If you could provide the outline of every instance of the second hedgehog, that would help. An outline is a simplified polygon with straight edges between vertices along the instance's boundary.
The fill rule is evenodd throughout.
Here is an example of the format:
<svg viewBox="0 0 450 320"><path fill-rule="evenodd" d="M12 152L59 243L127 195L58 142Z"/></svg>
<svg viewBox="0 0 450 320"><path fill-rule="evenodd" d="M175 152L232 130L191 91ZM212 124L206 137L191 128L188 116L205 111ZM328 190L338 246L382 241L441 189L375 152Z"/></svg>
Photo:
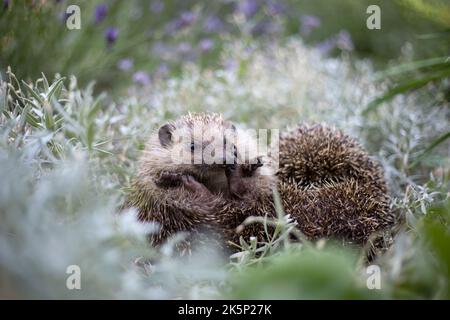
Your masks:
<svg viewBox="0 0 450 320"><path fill-rule="evenodd" d="M341 239L348 243L364 244L374 235L385 230L394 223L394 218L390 210L386 184L381 168L354 139L337 129L322 125L303 125L280 136L279 153L279 166L275 173L284 211L292 216L298 222L298 227L307 238L312 239L324 238ZM242 206L234 206L229 208L227 219L223 224L238 227L237 223L244 221L247 216L255 215L275 217L274 209L267 211L267 205L262 206L251 201L243 201ZM246 186L243 190L250 190L249 199L255 198L254 192L258 192L256 179L261 178L261 173L257 168L250 177L240 174L237 169L233 179ZM231 233L232 240L238 243L239 236L246 238L253 235L261 239L265 233L263 228L257 224L248 226L240 233Z"/></svg>

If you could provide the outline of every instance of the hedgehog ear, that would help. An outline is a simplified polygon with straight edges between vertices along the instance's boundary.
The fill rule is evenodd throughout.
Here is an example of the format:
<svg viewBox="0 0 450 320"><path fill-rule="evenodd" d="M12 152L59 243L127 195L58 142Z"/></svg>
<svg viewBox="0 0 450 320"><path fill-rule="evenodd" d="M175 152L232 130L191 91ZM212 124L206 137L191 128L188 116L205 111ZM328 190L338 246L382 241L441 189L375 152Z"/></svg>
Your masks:
<svg viewBox="0 0 450 320"><path fill-rule="evenodd" d="M165 147L171 144L172 142L172 134L173 126L166 124L159 129L158 134L159 139L162 146Z"/></svg>

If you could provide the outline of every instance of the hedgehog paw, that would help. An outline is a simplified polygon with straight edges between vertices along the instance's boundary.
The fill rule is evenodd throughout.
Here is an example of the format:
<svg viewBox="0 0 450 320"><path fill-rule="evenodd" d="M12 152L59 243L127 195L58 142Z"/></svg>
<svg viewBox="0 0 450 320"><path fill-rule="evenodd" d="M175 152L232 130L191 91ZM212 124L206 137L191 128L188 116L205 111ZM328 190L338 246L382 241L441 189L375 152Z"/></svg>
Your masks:
<svg viewBox="0 0 450 320"><path fill-rule="evenodd" d="M246 189L243 182L243 173L242 169L243 169L241 165L230 165L228 166L227 166L225 171L228 182L228 186L229 192L232 197L238 198L242 198L242 196L246 191Z"/></svg>
<svg viewBox="0 0 450 320"><path fill-rule="evenodd" d="M205 185L196 180L193 176L189 175L183 175L181 178L184 187L191 192L202 193L210 194L210 192Z"/></svg>

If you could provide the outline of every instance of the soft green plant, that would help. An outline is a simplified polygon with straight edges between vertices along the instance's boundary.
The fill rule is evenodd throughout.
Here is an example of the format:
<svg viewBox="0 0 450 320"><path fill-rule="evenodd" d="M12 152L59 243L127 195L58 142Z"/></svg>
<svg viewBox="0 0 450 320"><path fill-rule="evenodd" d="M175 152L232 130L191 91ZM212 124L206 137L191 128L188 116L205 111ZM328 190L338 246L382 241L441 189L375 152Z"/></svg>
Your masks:
<svg viewBox="0 0 450 320"><path fill-rule="evenodd" d="M241 299L367 299L380 297L380 292L368 290L363 277L358 277L356 264L358 255L341 247L328 246L324 248L292 248L277 255L272 256L261 266L246 269L233 276L233 289L230 297Z"/></svg>
<svg viewBox="0 0 450 320"><path fill-rule="evenodd" d="M220 255L208 253L209 259L197 258L181 261L172 255L172 247L178 239L170 242L159 252L148 246L146 235L154 230L153 224L143 224L137 221L136 211L119 212L121 194L120 188L131 175L124 167L133 157L125 158L128 151L135 153L140 144L130 137L119 145L113 143L114 132L124 138L120 114L113 104L108 107L101 106L99 98L93 98L91 85L85 90L79 90L73 77L67 87L63 85L63 78L57 77L50 86L44 76L33 84L19 83L10 70L8 82L1 82L0 155L2 186L0 190L0 215L2 222L0 229L0 277L2 281L0 292L1 297L54 298L164 298L217 296L217 291L212 284L223 281L224 273L217 265L221 259ZM66 268L71 265L80 266L82 274L81 291L66 289ZM127 122L132 123L138 108L130 112ZM146 114L141 107L139 117ZM108 141L99 144L95 141ZM156 268L153 261L158 261Z"/></svg>

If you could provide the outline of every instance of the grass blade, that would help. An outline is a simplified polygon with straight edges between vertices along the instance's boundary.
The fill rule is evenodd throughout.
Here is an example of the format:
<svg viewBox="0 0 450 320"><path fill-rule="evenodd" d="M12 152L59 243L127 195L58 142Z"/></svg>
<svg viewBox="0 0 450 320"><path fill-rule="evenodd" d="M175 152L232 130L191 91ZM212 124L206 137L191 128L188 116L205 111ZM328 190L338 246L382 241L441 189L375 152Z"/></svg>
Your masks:
<svg viewBox="0 0 450 320"><path fill-rule="evenodd" d="M434 74L428 76L403 83L392 88L382 96L370 102L366 108L362 113L364 115L368 114L374 110L382 103L387 101L391 99L398 94L418 89L422 87L431 82L438 80L443 79L450 76L450 69Z"/></svg>
<svg viewBox="0 0 450 320"><path fill-rule="evenodd" d="M378 81L382 80L388 77L400 75L405 73L413 71L417 71L424 68L431 67L437 67L442 68L447 65L450 66L450 58L446 56L440 57L422 60L417 61L400 65L395 67L389 68L388 70L380 72L375 75L375 80Z"/></svg>
<svg viewBox="0 0 450 320"><path fill-rule="evenodd" d="M448 139L450 138L450 131L442 135L433 141L417 158L409 167L412 168L414 167L434 149L438 146L443 143Z"/></svg>
<svg viewBox="0 0 450 320"><path fill-rule="evenodd" d="M60 87L61 87L63 82L66 79L63 77L61 78L60 78L52 84L49 88L49 90L46 96L46 100L49 101L50 101L55 93L55 92L59 91Z"/></svg>
<svg viewBox="0 0 450 320"><path fill-rule="evenodd" d="M35 92L34 89L29 86L26 82L22 80L22 82L25 86L29 92L41 105L41 106L44 105L44 99L38 94L40 93Z"/></svg>

